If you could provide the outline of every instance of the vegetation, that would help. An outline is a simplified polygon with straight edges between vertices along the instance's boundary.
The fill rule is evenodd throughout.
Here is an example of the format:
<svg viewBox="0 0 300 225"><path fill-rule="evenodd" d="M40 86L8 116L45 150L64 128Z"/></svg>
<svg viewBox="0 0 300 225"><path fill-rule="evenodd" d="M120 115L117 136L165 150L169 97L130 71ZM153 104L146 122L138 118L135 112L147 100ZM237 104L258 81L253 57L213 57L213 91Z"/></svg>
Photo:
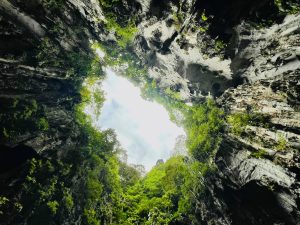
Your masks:
<svg viewBox="0 0 300 225"><path fill-rule="evenodd" d="M142 179L129 188L123 195L122 206L123 210L121 224L191 224L196 221L196 219L193 214L193 209L196 203L194 196L199 194L200 185L197 171L199 170L199 163L189 161L189 159L182 156L176 156L171 158L165 163L158 164Z"/></svg>
<svg viewBox="0 0 300 225"><path fill-rule="evenodd" d="M197 219L195 212L199 207L201 196L205 191L204 178L215 171L212 159L221 139L220 133L223 126L223 114L210 99L202 104L190 106L181 101L180 95L171 88L161 90L155 81L146 77L146 70L132 54L110 46L93 45L94 48L99 47L105 51L106 55L103 61L79 55L70 55L65 62L55 56L60 53L54 49L49 49L54 45L45 38L37 58L43 62L40 66L49 65L60 67L66 65L69 75L80 78L87 77L79 90L82 102L75 107L75 117L80 129L77 148L66 151L64 156L32 159L25 170L25 178L20 187L18 197L10 202L7 197L0 198L0 213L4 209L13 213L16 222L26 221L30 224L56 224L71 223L77 220L87 225L116 224L197 224ZM139 171L121 161L119 156L122 152L114 131L110 130L99 131L93 125L91 120L84 112L85 107L90 103L100 110L104 100L103 93L95 88L101 82L103 73L101 64L108 66L126 65L125 75L137 83L143 85L143 92L145 97L156 101L162 104L168 109L173 120L185 127L188 137L187 145L190 153L190 157L174 156L166 162L155 166L144 178ZM48 131L50 126L44 114L44 110L36 100L25 104L19 99L15 99L6 104L9 109L18 112L15 116L22 125L28 123L34 124L35 128L41 131ZM5 136L12 136L11 128L8 122L2 131ZM179 111L185 119L179 119L176 115ZM53 61L52 55L57 61Z"/></svg>
<svg viewBox="0 0 300 225"><path fill-rule="evenodd" d="M114 9L122 4L123 3L119 0L99 0L99 2L104 11L106 21L105 22L106 28L110 31L111 31L115 32L117 40L118 45L122 48L126 47L131 43L137 32L137 29L135 23L135 17L136 16L132 15L127 18L120 18L115 14ZM133 12L128 12L129 15Z"/></svg>
<svg viewBox="0 0 300 225"><path fill-rule="evenodd" d="M117 37L117 42L119 46L124 48L129 44L130 44L135 36L135 34L137 31L137 29L134 23L134 19L131 19L125 27L121 27L116 21L116 18L112 16L108 17L107 18L106 25L109 31L110 30L114 30Z"/></svg>
<svg viewBox="0 0 300 225"><path fill-rule="evenodd" d="M87 135L89 146L98 146L90 150L91 158L87 159L88 164L94 165L86 173L87 179L85 189L87 190L86 203L83 215L87 224L101 224L105 222L111 224L169 224L173 223L184 224L195 224L197 220L195 216L195 212L201 194L205 189L202 182L205 176L214 171L212 159L221 139L220 133L223 126L223 112L216 107L212 99L208 99L203 105L187 106L170 88L161 92L154 80L147 79L145 69L139 66L133 55L125 54L121 56L111 49L95 44L94 48L100 47L106 54L104 64L113 66L117 63L127 64L126 76L137 82L144 83L143 92L145 97L159 102L168 108L174 120L185 127L188 137L188 147L191 157L176 156L170 159L165 163L160 164L155 167L144 177L134 168L119 160L118 155L122 152L112 131L100 131L95 130L83 112L86 103L92 101L94 95L90 88L94 82L86 81L89 85L83 85L81 92L83 102L77 108L77 113L76 117ZM110 133L110 140L114 140L110 148L105 147L105 142L99 140ZM176 120L175 110L184 114L185 120ZM97 102L104 102L100 95ZM110 182L105 181L104 177L109 177ZM114 149L107 153L104 149ZM105 167L105 161L111 163ZM99 177L99 173L107 175Z"/></svg>
<svg viewBox="0 0 300 225"><path fill-rule="evenodd" d="M43 117L39 119L38 122L38 128L41 130L45 131L49 129L49 124L46 118Z"/></svg>
<svg viewBox="0 0 300 225"><path fill-rule="evenodd" d="M215 49L218 53L219 52L225 49L226 48L226 44L221 40L219 39L215 41Z"/></svg>
<svg viewBox="0 0 300 225"><path fill-rule="evenodd" d="M190 152L194 158L201 162L206 162L214 156L214 154L218 148L221 140L221 132L223 125L223 112L215 106L214 102L210 99L205 103L198 106L197 105L190 108L188 112L186 117L185 126L187 134L187 147Z"/></svg>
<svg viewBox="0 0 300 225"><path fill-rule="evenodd" d="M94 43L92 46L93 50L98 48L105 53L105 56L103 60L103 64L110 67L117 69L122 66L122 71L120 71L120 73L128 78L133 82L136 84L140 84L146 82L147 78L146 73L147 75L147 70L144 66L140 64L138 57L129 51L126 50L120 47L113 45L102 45L99 43Z"/></svg>
<svg viewBox="0 0 300 225"><path fill-rule="evenodd" d="M287 1L281 0L274 0L274 4L276 5L278 9L281 14L295 14L299 12L300 12L300 8L299 3L297 0L285 0Z"/></svg>
<svg viewBox="0 0 300 225"><path fill-rule="evenodd" d="M73 77L81 80L89 73L94 69L99 68L94 66L96 62L93 62L93 60L97 61L98 59L86 54L82 52L78 52L66 53L62 51L57 43L51 39L45 36L37 48L35 53L35 57L38 63L38 66L43 67L48 67L63 68L66 72L67 77Z"/></svg>
<svg viewBox="0 0 300 225"><path fill-rule="evenodd" d="M276 147L275 146L276 150L282 151L287 149L287 145L288 143L286 139L283 135L280 134L278 137L278 141Z"/></svg>
<svg viewBox="0 0 300 225"><path fill-rule="evenodd" d="M0 138L10 141L13 141L15 137L16 137L22 133L27 132L32 132L37 130L42 131L46 131L49 129L49 125L45 116L44 115L44 110L42 106L40 106L36 100L32 100L22 99L14 98L16 99L8 99L2 102L1 103L2 109L4 113L0 115L0 122L2 126L1 130L2 136L1 134Z"/></svg>
<svg viewBox="0 0 300 225"><path fill-rule="evenodd" d="M265 150L261 149L257 150L259 151L253 152L252 152L250 156L254 157L255 158L267 158L269 156Z"/></svg>
<svg viewBox="0 0 300 225"><path fill-rule="evenodd" d="M249 114L243 113L234 113L236 114L229 115L227 118L227 122L230 124L231 128L231 132L236 135L240 136L244 131L245 127L249 124L250 118Z"/></svg>
<svg viewBox="0 0 300 225"><path fill-rule="evenodd" d="M269 125L270 118L267 116L263 114L257 113L248 112L246 113L242 112L240 113L235 113L231 114L227 117L227 121L231 128L231 132L236 135L239 136L243 134L247 125L251 125L255 126L260 125L258 126L268 127Z"/></svg>

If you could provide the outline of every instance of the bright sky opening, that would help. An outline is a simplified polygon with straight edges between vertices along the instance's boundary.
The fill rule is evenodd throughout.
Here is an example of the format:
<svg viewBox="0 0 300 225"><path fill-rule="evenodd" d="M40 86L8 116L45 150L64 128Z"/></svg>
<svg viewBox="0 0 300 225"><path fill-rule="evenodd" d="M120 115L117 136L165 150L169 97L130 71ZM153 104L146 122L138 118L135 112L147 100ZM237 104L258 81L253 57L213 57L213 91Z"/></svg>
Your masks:
<svg viewBox="0 0 300 225"><path fill-rule="evenodd" d="M165 160L169 158L172 153L175 146L176 140L179 136L185 135L184 130L176 125L175 123L171 122L168 113L164 107L154 102L147 101L141 97L140 89L123 77L116 75L116 73L109 69L106 70L107 76L102 85L102 89L105 94L105 100L99 120L97 121L97 125L104 129L111 128L115 130L122 147L127 151L128 159L128 163L137 164L141 164L145 166L146 171L148 171L156 164L157 160L161 159Z"/></svg>

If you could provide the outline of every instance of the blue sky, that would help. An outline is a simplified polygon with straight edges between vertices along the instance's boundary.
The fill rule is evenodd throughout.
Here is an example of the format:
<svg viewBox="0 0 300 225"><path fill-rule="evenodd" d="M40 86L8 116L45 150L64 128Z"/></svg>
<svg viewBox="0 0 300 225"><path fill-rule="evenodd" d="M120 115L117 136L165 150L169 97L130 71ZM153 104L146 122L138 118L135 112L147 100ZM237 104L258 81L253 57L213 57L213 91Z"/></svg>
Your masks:
<svg viewBox="0 0 300 225"><path fill-rule="evenodd" d="M128 163L139 164L143 164L148 172L158 159L165 159L169 158L175 145L176 139L179 135L185 135L184 130L169 120L169 116L164 107L154 102L146 101L141 97L140 89L136 87L125 78L117 75L111 70L107 69L107 77L102 83L102 90L104 91L106 100L103 105L102 112L96 123L103 129L111 128L115 130L122 147L127 151L128 159Z"/></svg>

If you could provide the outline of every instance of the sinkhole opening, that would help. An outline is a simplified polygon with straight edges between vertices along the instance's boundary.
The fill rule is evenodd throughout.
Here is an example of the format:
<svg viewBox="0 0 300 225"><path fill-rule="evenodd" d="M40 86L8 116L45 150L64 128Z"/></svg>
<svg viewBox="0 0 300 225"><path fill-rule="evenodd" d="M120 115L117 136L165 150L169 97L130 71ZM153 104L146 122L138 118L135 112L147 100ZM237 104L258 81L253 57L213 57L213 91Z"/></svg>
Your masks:
<svg viewBox="0 0 300 225"><path fill-rule="evenodd" d="M171 121L167 110L161 105L155 102L146 100L142 96L140 88L136 86L127 79L119 75L110 68L105 68L106 75L104 80L98 83L96 88L94 86L92 91L103 91L105 99L100 112L97 105L89 104L86 108L85 113L92 118L92 123L98 130L113 129L116 133L121 146L126 152L125 160L130 165L137 165L145 167L145 172L149 172L153 166L162 161L165 161L173 155L186 155L185 143L186 135L184 129Z"/></svg>

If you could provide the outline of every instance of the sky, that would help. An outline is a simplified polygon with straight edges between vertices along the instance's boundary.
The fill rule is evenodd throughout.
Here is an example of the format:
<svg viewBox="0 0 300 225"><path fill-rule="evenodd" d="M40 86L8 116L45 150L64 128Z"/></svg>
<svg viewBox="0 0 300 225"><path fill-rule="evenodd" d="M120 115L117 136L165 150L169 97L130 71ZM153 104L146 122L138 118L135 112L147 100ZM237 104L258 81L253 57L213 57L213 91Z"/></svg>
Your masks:
<svg viewBox="0 0 300 225"><path fill-rule="evenodd" d="M185 135L184 129L177 126L177 125L170 121L168 113L165 108L157 103L145 100L141 97L141 93L139 88L135 86L125 78L117 75L116 73L109 69L106 70L107 75L105 80L102 83L102 89L105 94L105 99L101 114L96 123L99 126L103 129L111 128L115 130L122 147L127 151L128 159L128 163L137 164L141 164L145 166L146 171L148 171L156 164L157 160L161 159L165 160L169 158L175 145L177 136Z"/></svg>

